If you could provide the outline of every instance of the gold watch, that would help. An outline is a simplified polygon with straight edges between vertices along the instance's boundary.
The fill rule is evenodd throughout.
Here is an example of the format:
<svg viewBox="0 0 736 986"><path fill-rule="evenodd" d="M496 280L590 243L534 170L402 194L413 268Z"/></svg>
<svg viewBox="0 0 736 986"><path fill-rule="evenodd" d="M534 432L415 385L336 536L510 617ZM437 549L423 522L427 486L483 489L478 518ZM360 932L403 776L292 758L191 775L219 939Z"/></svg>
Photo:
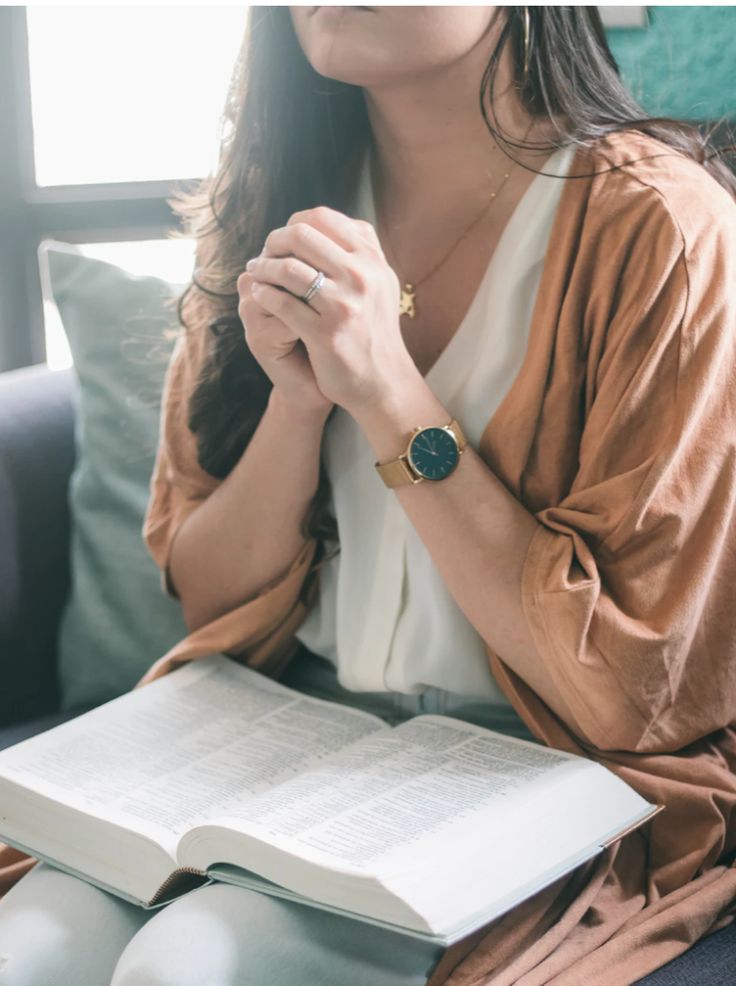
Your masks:
<svg viewBox="0 0 736 986"><path fill-rule="evenodd" d="M383 464L375 463L375 467L387 487L392 488L403 485L414 484L427 480L436 481L446 478L457 468L461 454L468 442L457 420L452 419L446 426L418 426L410 435L406 451L393 460Z"/></svg>

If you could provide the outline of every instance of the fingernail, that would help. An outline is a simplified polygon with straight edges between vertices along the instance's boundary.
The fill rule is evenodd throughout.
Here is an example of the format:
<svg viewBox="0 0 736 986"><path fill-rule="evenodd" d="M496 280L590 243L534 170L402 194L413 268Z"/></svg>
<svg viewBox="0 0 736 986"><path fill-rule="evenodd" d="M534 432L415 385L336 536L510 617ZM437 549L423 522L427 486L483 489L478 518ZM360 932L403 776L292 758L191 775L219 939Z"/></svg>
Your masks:
<svg viewBox="0 0 736 986"><path fill-rule="evenodd" d="M247 262L246 266L246 270L251 270L256 265L256 261L255 259L251 259Z"/></svg>

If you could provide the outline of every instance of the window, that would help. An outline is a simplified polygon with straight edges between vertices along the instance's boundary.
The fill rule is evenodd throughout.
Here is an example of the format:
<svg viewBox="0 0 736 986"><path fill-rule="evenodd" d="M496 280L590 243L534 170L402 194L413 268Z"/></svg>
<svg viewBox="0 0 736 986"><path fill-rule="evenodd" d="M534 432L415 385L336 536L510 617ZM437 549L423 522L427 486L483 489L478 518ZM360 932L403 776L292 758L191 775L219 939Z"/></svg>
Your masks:
<svg viewBox="0 0 736 986"><path fill-rule="evenodd" d="M36 184L41 187L108 182L139 182L205 175L216 166L217 126L229 77L245 28L245 7L167 6L104 6L69 7L33 6L27 8L28 39Z"/></svg>
<svg viewBox="0 0 736 986"><path fill-rule="evenodd" d="M46 238L74 243L89 255L181 283L190 279L194 244L166 238L178 222L165 199L214 170L219 144L220 117L232 68L243 38L248 7L202 6L0 6L0 132L11 135L0 156L0 212L3 216L3 234L0 238L0 370L46 361L53 368L69 366L70 358L57 313L42 294L38 255Z"/></svg>

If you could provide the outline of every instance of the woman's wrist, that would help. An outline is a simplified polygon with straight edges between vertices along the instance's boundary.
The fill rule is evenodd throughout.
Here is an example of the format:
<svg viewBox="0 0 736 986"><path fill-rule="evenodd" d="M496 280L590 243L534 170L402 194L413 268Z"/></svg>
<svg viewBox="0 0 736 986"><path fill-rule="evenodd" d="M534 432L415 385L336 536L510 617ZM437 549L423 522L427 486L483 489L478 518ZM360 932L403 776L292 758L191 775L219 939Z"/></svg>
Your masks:
<svg viewBox="0 0 736 986"><path fill-rule="evenodd" d="M293 427L301 427L311 430L322 430L331 411L335 405L329 404L317 407L303 406L291 401L280 391L274 386L269 394L269 407L272 413Z"/></svg>

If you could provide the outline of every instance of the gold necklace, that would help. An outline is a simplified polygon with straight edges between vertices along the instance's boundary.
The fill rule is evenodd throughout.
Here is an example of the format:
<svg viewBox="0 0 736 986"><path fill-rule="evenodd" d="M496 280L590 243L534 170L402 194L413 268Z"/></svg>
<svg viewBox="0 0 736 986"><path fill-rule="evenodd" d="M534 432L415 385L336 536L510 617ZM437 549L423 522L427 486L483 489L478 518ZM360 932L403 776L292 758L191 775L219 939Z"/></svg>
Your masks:
<svg viewBox="0 0 736 986"><path fill-rule="evenodd" d="M407 315L413 319L416 314L416 288L434 274L439 267L444 263L462 241L488 212L514 169L519 162L515 162L511 169L503 175L503 179L498 188L491 193L490 200L478 216L466 229L437 264L423 277L415 283L405 282L401 290L399 306L399 315ZM396 256L386 227L386 238L391 254ZM531 128L531 124L524 138L525 140Z"/></svg>

